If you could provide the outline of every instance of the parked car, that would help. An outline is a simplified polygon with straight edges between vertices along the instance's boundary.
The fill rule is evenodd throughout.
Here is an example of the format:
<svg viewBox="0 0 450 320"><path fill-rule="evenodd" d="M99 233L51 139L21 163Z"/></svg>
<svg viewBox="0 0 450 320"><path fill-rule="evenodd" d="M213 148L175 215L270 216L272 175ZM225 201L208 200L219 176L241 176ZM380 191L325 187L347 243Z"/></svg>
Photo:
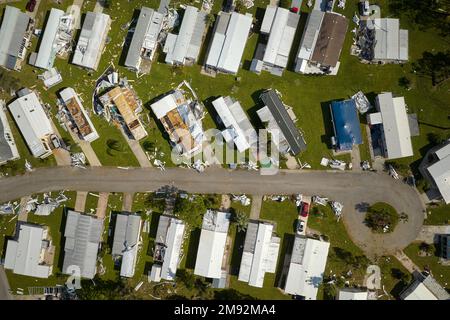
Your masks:
<svg viewBox="0 0 450 320"><path fill-rule="evenodd" d="M27 3L26 8L26 10L30 12L33 12L35 8L37 1L38 0L31 0Z"/></svg>
<svg viewBox="0 0 450 320"><path fill-rule="evenodd" d="M58 137L54 134L53 133L50 137L52 143L55 149L63 147L61 145L61 143Z"/></svg>
<svg viewBox="0 0 450 320"><path fill-rule="evenodd" d="M304 221L300 219L298 219L297 222L297 226L296 230L297 234L302 235L304 233L305 225L305 221Z"/></svg>
<svg viewBox="0 0 450 320"><path fill-rule="evenodd" d="M367 0L360 2L360 14L363 16L368 16L370 13L369 5L369 1Z"/></svg>
<svg viewBox="0 0 450 320"><path fill-rule="evenodd" d="M310 207L309 203L303 202L302 202L300 214L301 216L306 217L308 216Z"/></svg>

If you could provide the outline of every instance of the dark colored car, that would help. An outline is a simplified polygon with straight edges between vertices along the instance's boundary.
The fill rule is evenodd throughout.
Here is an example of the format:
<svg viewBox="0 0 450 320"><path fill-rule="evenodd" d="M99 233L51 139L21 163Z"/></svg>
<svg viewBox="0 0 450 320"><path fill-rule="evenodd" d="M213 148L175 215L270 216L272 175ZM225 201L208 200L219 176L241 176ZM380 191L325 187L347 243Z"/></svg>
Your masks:
<svg viewBox="0 0 450 320"><path fill-rule="evenodd" d="M309 213L309 204L305 202L302 202L301 211L300 215L304 217L307 217Z"/></svg>
<svg viewBox="0 0 450 320"><path fill-rule="evenodd" d="M31 0L27 3L26 8L26 10L30 12L33 12L35 8L36 4L37 1L35 0Z"/></svg>

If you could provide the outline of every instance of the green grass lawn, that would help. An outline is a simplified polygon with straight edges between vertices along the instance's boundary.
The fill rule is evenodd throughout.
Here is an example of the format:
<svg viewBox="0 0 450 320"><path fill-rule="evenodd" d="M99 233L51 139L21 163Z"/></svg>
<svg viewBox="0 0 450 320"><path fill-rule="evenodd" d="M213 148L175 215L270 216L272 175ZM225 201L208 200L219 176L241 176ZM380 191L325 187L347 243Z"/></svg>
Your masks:
<svg viewBox="0 0 450 320"><path fill-rule="evenodd" d="M309 149L299 156L302 162L307 162L315 169L322 169L319 163L322 157L332 157L331 152L328 146L332 130L328 107L329 101L347 98L360 89L365 92L373 102L374 93L389 91L405 96L409 111L417 113L419 117L421 136L413 138L414 156L399 161L416 169L417 163L429 146L427 134L440 131L439 126L447 127L445 114L450 98L449 82L437 88L433 88L429 79L419 77L412 73L410 63L403 65L388 65L382 66L361 64L357 58L349 55L352 38L349 30L341 56L341 67L337 76L324 77L300 75L288 70L280 78L265 72L259 75L247 71L259 38L256 33L248 39L242 61L243 66L236 77L229 75L219 75L215 78L203 76L199 72L205 56L206 44L202 49L198 65L182 68L175 72L171 66L155 61L150 74L137 79L135 74L120 66L124 38L128 30L120 28L131 20L135 10L143 5L158 8L158 0L149 1L138 0L131 2L118 2L103 11L114 19L109 34L111 40L106 46L98 70L89 76L88 72L70 64L66 60L56 59L56 65L63 74L64 82L48 91L43 91L41 81L36 82L36 77L31 66L25 65L22 72L13 74L21 80L24 86L36 86L44 101L48 101L55 105L56 92L63 87L71 86L82 96L86 108L91 108L91 99L94 81L111 62L115 65L122 76L126 76L132 83L139 96L146 105L155 97L168 91L184 79L188 80L206 106L210 110L209 98L221 95L230 95L239 100L255 125L259 126L256 116L256 110L260 107L258 92L262 89L273 88L280 91L286 104L293 107L298 119L297 124L304 134ZM92 144L103 165L135 166L137 162L118 129L93 116L94 124L101 138ZM401 26L409 29L410 56L411 62L420 57L423 51L428 50L437 51L446 49L446 43L436 32L419 30L405 19L401 19ZM145 140L153 143L164 155L160 157L170 166L170 148L167 140L152 118L146 126L150 136ZM124 147L123 151L112 156L107 153L105 144L108 139L118 140ZM347 1L346 10L336 9L350 18L357 9L357 0ZM37 16L44 17L44 12L55 5L51 0L42 0ZM413 88L409 91L399 86L398 79L405 75L411 79ZM247 11L254 14L268 4L268 0L257 0L254 7ZM386 0L378 1L382 8L382 16L390 16ZM209 113L204 120L204 128L216 127ZM83 12L94 9L95 1L84 1ZM364 144L361 148L361 159L368 159L368 148ZM293 54L297 51L301 31L299 31L294 45ZM23 9L27 1L20 1L12 4ZM221 7L221 3L215 3L212 13L217 13ZM70 1L64 1L61 8L67 7ZM164 54L159 52L159 60L164 59ZM43 22L42 18L38 20L39 27ZM301 10L308 11L304 4ZM306 16L302 15L302 19L304 24ZM351 21L349 29L354 27ZM33 46L38 42L34 38Z"/></svg>
<svg viewBox="0 0 450 320"><path fill-rule="evenodd" d="M14 294L18 287L24 289L24 293L27 294L28 292L26 288L34 286L54 286L57 284L64 284L68 276L61 274L63 252L63 248L61 247L65 220L65 211L74 207L75 203L76 193L71 191L66 191L65 194L69 199L64 205L59 207L48 216L37 216L29 212L27 222L42 225L48 226L50 235L52 239L52 243L55 247L55 256L53 264L53 275L46 279L41 279L14 274L11 270L6 270L9 283ZM42 199L42 195L37 195L40 201ZM53 193L54 197L57 193Z"/></svg>
<svg viewBox="0 0 450 320"><path fill-rule="evenodd" d="M426 267L430 269L433 276L442 286L448 290L450 290L450 266L444 266L439 263L439 258L436 251L432 256L419 256L420 246L420 242L414 242L404 249L405 254L420 268L423 270Z"/></svg>
<svg viewBox="0 0 450 320"><path fill-rule="evenodd" d="M442 205L442 204L436 207L429 207L427 210L427 217L424 221L424 224L429 225L444 225L449 224L450 220L450 205Z"/></svg>
<svg viewBox="0 0 450 320"><path fill-rule="evenodd" d="M327 236L330 243L330 249L324 275L325 277L333 275L341 276L351 270L352 275L346 278L350 285L363 285L366 270L366 266L362 265L360 266L354 265L345 258L350 252L353 257L364 256L363 251L357 246L353 242L349 237L342 221L337 222L334 214L330 206L316 206L319 210L320 214L314 214L312 209L309 217L307 227ZM394 257L382 257L375 263L380 267L382 274L382 285L384 285L387 291L391 294L395 287L399 285L399 281L391 269L398 269L407 274L407 272ZM318 297L323 299L323 285L319 290Z"/></svg>

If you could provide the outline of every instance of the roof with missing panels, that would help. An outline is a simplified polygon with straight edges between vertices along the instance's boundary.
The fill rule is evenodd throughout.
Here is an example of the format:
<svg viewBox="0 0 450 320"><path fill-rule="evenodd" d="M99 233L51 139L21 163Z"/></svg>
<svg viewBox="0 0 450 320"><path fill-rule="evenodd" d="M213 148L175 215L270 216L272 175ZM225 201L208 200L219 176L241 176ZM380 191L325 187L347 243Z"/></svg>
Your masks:
<svg viewBox="0 0 450 320"><path fill-rule="evenodd" d="M121 255L130 247L136 246L139 240L138 238L140 233L141 219L140 215L126 214L117 214L116 219L114 233L114 237L112 251L112 255Z"/></svg>
<svg viewBox="0 0 450 320"><path fill-rule="evenodd" d="M125 66L138 69L141 58L141 51L144 46L155 49L157 45L157 40L162 26L163 16L161 13L157 12L153 9L145 7L142 7L140 13L127 54L125 62Z"/></svg>
<svg viewBox="0 0 450 320"><path fill-rule="evenodd" d="M184 64L185 59L197 60L206 26L206 12L200 11L195 7L191 6L187 6L183 18L178 35L170 34L168 35L168 40L163 50L167 53L165 61L171 64L175 63Z"/></svg>
<svg viewBox="0 0 450 320"><path fill-rule="evenodd" d="M0 31L0 65L10 69L14 69L17 60L22 46L24 37L30 20L29 16L18 9L10 6L6 6Z"/></svg>
<svg viewBox="0 0 450 320"><path fill-rule="evenodd" d="M295 124L289 115L283 103L278 95L275 91L271 89L261 94L260 98L263 102L269 109L276 121L280 130L286 139L290 147L292 153L296 155L302 151L306 150L306 144L303 138Z"/></svg>
<svg viewBox="0 0 450 320"><path fill-rule="evenodd" d="M96 69L101 57L105 40L108 32L111 21L110 16L102 13L87 12L82 28L75 51L73 56L72 63L84 67L91 69Z"/></svg>
<svg viewBox="0 0 450 320"><path fill-rule="evenodd" d="M311 60L325 66L335 67L339 59L345 38L348 26L348 20L343 16L336 13L326 12L323 18L320 30Z"/></svg>

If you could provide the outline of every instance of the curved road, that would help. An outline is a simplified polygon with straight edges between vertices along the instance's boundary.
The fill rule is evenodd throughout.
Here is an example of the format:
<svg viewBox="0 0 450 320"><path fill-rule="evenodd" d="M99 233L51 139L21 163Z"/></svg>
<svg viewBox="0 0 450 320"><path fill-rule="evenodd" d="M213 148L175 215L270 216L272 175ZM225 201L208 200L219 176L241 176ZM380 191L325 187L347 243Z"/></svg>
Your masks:
<svg viewBox="0 0 450 320"><path fill-rule="evenodd" d="M171 168L164 171L154 168L131 168L127 170L111 167L90 167L84 170L70 167L54 167L35 170L24 175L0 179L0 203L34 193L62 190L69 190L103 192L138 192L153 191L164 185L173 185L188 192L197 193L244 193L256 195L271 194L289 194L300 193L312 195L322 195L344 204L343 220L351 238L371 257L392 253L405 247L417 237L424 219L424 207L415 189L382 173L364 172L341 172L281 170L277 175L263 176L255 171L233 171L220 168L209 168L202 174L193 170L178 168ZM384 235L374 234L363 224L364 214L358 208L363 204L372 204L378 201L384 201L395 207L399 213L406 212L410 219L405 223L400 222L394 232Z"/></svg>

